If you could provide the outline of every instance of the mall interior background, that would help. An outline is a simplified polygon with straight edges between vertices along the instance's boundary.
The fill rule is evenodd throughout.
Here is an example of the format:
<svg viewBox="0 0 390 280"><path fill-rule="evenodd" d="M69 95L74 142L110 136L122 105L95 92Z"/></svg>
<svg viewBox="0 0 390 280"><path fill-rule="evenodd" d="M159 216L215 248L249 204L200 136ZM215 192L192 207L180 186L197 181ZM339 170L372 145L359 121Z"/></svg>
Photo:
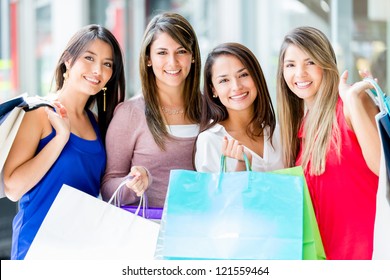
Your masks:
<svg viewBox="0 0 390 280"><path fill-rule="evenodd" d="M336 51L340 73L346 69L350 72L350 82L359 80L357 69L370 69L377 78L382 88L387 92L388 88L386 81L390 80L387 63L389 55L386 51L390 38L390 1L386 0L65 0L0 0L0 102L25 92L44 96L49 93L56 63L68 40L81 26L91 23L98 23L110 29L121 44L126 59L127 98L139 92L140 86L138 75L138 58L143 32L150 17L161 11L175 11L186 17L192 24L198 36L203 63L209 50L221 42L234 41L242 43L251 49L259 59L268 83L271 94L275 102L276 74L279 49L285 34L296 26L309 25L319 28L329 37ZM0 258L5 259L9 257L11 234L11 223L17 209L17 205L4 198L0 200Z"/></svg>

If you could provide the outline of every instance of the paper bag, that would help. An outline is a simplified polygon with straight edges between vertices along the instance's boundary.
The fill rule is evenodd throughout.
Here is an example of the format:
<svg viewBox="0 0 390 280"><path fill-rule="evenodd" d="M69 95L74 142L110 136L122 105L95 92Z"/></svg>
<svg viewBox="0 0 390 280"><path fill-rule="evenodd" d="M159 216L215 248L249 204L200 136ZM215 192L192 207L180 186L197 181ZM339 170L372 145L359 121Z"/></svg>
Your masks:
<svg viewBox="0 0 390 280"><path fill-rule="evenodd" d="M160 233L156 250L156 259L302 259L302 236L303 182L301 177L295 176L248 171L242 172L233 172L207 173L184 170L171 170L168 190L161 223Z"/></svg>
<svg viewBox="0 0 390 280"><path fill-rule="evenodd" d="M321 236L319 230L311 199L307 184L305 179L304 174L302 167L298 166L298 167L289 168L273 171L274 173L285 174L291 175L300 176L304 182L303 195L303 255L303 259L308 260L325 260L326 258Z"/></svg>
<svg viewBox="0 0 390 280"><path fill-rule="evenodd" d="M117 259L135 259L142 260L153 259L159 230L159 224L135 215L71 187L63 185L45 218L27 254L25 259L49 259L53 260L66 259L76 260L81 259L87 259L91 260L102 259L112 260Z"/></svg>
<svg viewBox="0 0 390 280"><path fill-rule="evenodd" d="M370 78L365 78L365 80L371 83L374 87L377 98L376 102L379 106L380 111L375 118L381 143L381 153L379 177L376 205L376 212L374 230L373 259L383 259L390 260L390 180L389 182L390 174L390 97L385 95L385 94L374 79Z"/></svg>

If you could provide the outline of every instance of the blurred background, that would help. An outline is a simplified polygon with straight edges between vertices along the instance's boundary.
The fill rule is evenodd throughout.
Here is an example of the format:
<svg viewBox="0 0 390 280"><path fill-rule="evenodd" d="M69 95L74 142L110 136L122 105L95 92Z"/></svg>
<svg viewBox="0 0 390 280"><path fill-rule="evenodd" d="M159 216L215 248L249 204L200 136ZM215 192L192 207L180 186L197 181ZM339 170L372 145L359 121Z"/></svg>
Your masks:
<svg viewBox="0 0 390 280"><path fill-rule="evenodd" d="M145 27L152 16L161 11L175 11L186 17L193 26L198 36L203 63L209 50L220 43L230 41L242 43L251 49L258 58L265 74L275 107L276 70L280 45L285 34L295 27L303 25L311 25L323 31L331 41L337 54L339 71L347 69L350 73L349 82L358 81L358 69L368 69L378 78L380 86L387 92L389 79L387 46L390 45L390 1L386 0L65 0L0 0L0 102L25 92L44 96L50 92L56 63L71 36L82 26L92 23L98 23L110 29L121 44L125 57L127 85L127 98L139 92L138 61L140 45ZM12 219L17 210L17 205L4 198L0 202L0 259L9 259Z"/></svg>

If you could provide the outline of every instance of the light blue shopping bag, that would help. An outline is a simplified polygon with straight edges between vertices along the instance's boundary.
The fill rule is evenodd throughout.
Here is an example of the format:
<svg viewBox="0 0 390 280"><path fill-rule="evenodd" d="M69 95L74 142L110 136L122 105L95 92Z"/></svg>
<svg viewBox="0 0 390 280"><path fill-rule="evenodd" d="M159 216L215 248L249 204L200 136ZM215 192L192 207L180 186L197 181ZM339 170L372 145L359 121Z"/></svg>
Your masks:
<svg viewBox="0 0 390 280"><path fill-rule="evenodd" d="M155 256L159 259L302 259L303 197L303 182L302 177L289 175L248 171L238 172L203 173L185 170L171 170L168 189Z"/></svg>

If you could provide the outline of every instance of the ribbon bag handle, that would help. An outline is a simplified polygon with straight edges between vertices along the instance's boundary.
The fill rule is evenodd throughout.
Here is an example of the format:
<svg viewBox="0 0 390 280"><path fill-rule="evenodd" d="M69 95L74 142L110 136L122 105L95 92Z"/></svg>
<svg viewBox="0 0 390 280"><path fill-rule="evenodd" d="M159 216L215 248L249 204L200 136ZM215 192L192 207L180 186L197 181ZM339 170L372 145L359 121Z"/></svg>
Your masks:
<svg viewBox="0 0 390 280"><path fill-rule="evenodd" d="M220 164L220 171L218 175L219 178L218 179L216 187L217 190L221 190L221 183L226 172L226 157L225 155L221 155ZM251 171L250 163L248 158L246 154L244 153L243 152L244 162L245 160L246 171L242 171L245 172Z"/></svg>
<svg viewBox="0 0 390 280"><path fill-rule="evenodd" d="M370 83L374 88L374 90L379 100L379 107L381 111L385 111L386 113L390 115L390 97L385 94L375 80L371 78L364 78L364 81L366 81ZM367 93L371 96L372 94L370 90L367 90Z"/></svg>
<svg viewBox="0 0 390 280"><path fill-rule="evenodd" d="M120 191L126 184L128 180L128 178L124 179L126 180L123 180L115 191L112 196L108 202L110 204L112 204L118 207L120 207L121 196L121 192ZM142 215L145 219L145 214L147 206L147 199L145 195L143 194L142 194L137 208L134 214L137 215L141 209L141 205L143 210L142 213Z"/></svg>
<svg viewBox="0 0 390 280"><path fill-rule="evenodd" d="M226 157L225 155L221 155L220 164L220 173L225 173L226 171ZM248 158L246 154L244 153L243 152L244 162L245 160L246 171L251 171L250 163Z"/></svg>

